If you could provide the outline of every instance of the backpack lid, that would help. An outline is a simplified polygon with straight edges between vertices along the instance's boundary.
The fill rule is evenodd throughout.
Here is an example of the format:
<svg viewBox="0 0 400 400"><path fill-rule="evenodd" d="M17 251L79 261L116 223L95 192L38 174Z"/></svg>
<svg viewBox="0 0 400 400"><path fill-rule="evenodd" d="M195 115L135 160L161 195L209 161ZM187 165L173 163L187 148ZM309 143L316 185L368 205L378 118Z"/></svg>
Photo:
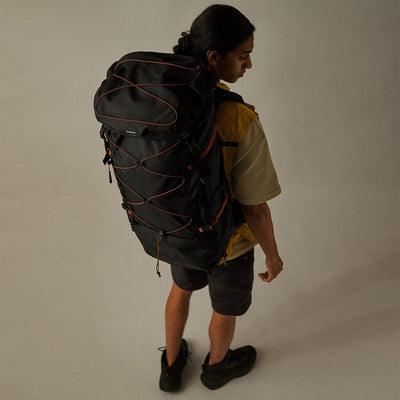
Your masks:
<svg viewBox="0 0 400 400"><path fill-rule="evenodd" d="M173 128L179 118L195 118L196 107L199 113L203 105L209 102L212 95L212 90L216 84L216 76L210 70L203 67L197 59L191 56L150 52L134 52L126 55L112 65L107 72L107 77L102 83L95 96L94 103L95 114L98 121L115 130L121 131L133 136L140 136L148 129L164 129ZM179 111L183 103L189 110L181 115Z"/></svg>

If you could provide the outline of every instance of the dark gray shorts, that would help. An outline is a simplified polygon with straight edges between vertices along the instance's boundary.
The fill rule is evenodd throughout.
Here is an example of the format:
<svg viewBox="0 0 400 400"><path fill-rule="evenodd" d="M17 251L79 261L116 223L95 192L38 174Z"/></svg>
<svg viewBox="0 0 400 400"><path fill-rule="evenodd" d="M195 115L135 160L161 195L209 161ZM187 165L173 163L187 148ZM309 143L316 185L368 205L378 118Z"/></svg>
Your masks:
<svg viewBox="0 0 400 400"><path fill-rule="evenodd" d="M228 315L242 315L247 311L251 303L254 274L254 248L246 253L215 268L210 272L181 267L175 265L171 265L171 272L175 284L183 290L192 291L198 290L208 285L213 309L219 314Z"/></svg>

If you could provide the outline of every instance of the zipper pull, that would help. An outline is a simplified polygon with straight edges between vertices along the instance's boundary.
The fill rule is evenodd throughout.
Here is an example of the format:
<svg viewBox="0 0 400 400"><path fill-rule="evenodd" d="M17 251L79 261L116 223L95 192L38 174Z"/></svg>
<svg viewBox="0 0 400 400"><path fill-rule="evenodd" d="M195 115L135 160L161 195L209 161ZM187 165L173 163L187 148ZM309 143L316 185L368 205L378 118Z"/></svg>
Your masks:
<svg viewBox="0 0 400 400"><path fill-rule="evenodd" d="M108 169L109 179L109 183L112 184L112 176L110 168L110 164L108 164Z"/></svg>
<svg viewBox="0 0 400 400"><path fill-rule="evenodd" d="M157 239L157 249L158 253L157 256L156 273L159 276L157 277L161 277L161 274L159 269L160 255L160 251L162 236L163 238L164 234L162 231L159 231Z"/></svg>

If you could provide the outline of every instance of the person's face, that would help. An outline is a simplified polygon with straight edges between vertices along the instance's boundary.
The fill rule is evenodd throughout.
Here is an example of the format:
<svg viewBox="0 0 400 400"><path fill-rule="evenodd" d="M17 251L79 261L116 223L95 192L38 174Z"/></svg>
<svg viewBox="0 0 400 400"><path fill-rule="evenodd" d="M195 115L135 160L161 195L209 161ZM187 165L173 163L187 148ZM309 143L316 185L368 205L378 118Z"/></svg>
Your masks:
<svg viewBox="0 0 400 400"><path fill-rule="evenodd" d="M229 83L233 83L243 76L247 69L252 67L251 57L250 55L254 46L254 35L251 35L249 38L232 51L227 53L225 56L221 56L218 52L213 50L208 52L208 56L209 64L218 77L219 78Z"/></svg>

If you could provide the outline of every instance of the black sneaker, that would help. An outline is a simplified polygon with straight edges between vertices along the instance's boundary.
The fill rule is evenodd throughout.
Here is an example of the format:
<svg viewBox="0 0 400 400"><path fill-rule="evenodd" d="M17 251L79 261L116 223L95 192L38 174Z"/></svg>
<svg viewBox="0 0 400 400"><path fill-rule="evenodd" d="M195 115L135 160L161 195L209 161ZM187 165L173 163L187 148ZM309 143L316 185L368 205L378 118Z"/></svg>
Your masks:
<svg viewBox="0 0 400 400"><path fill-rule="evenodd" d="M228 352L224 359L219 363L211 366L208 364L209 360L209 353L207 356L202 367L203 371L201 378L202 383L209 389L214 390L219 388L233 379L246 375L252 368L256 359L256 351L254 347L250 346L246 346L233 350L228 350Z"/></svg>
<svg viewBox="0 0 400 400"><path fill-rule="evenodd" d="M164 348L161 360L161 373L159 382L159 386L161 390L168 392L172 392L180 390L181 384L182 372L186 364L188 357L188 349L187 342L182 338L180 353L174 363L171 367L168 366L166 358L166 351Z"/></svg>

